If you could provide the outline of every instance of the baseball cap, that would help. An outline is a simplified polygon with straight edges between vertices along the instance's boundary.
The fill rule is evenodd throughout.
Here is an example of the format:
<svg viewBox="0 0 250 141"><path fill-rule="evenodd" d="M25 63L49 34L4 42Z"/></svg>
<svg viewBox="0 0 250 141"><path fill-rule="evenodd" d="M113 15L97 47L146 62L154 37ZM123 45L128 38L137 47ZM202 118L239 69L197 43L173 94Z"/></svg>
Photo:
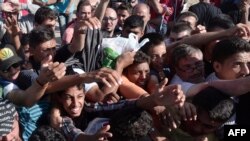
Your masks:
<svg viewBox="0 0 250 141"><path fill-rule="evenodd" d="M18 63L22 61L21 57L19 57L15 51L13 46L8 44L4 45L0 50L0 68L2 71L6 70L14 64Z"/></svg>

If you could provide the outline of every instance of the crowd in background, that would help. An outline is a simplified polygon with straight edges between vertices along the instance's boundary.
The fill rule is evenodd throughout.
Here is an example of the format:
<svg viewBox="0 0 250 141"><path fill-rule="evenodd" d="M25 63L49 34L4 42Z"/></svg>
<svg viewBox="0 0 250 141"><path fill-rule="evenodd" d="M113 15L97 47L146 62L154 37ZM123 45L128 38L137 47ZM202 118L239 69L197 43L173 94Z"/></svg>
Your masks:
<svg viewBox="0 0 250 141"><path fill-rule="evenodd" d="M249 16L250 0L123 0L0 0L0 123L0 141L98 141L224 141L224 125L250 125L250 86L250 31Z"/></svg>

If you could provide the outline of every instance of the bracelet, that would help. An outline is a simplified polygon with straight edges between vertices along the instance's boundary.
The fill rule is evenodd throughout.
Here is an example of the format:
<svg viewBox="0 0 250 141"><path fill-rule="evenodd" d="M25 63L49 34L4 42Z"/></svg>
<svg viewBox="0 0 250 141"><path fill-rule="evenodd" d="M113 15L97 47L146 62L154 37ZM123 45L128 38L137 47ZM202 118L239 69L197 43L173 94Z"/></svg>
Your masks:
<svg viewBox="0 0 250 141"><path fill-rule="evenodd" d="M39 86L43 87L47 85L48 83L43 84L40 82L39 82L38 78L36 78L36 82Z"/></svg>

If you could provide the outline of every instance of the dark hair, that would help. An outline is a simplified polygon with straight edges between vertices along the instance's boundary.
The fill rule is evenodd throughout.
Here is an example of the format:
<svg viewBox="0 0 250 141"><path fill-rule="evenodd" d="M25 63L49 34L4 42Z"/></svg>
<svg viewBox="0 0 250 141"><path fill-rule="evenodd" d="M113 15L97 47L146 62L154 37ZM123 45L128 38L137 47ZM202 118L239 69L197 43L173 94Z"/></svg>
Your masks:
<svg viewBox="0 0 250 141"><path fill-rule="evenodd" d="M91 5L88 1L82 0L80 0L77 6L77 7L76 11L79 12L80 8L83 6L90 6L92 11L92 6Z"/></svg>
<svg viewBox="0 0 250 141"><path fill-rule="evenodd" d="M41 7L36 11L34 19L34 23L39 24L37 25L41 25L45 20L49 19L53 20L57 19L57 14L51 9L47 7Z"/></svg>
<svg viewBox="0 0 250 141"><path fill-rule="evenodd" d="M31 48L34 48L39 44L43 43L52 39L56 37L55 36L53 29L47 27L41 26L39 26L35 28L30 32L29 39L30 37L29 44Z"/></svg>
<svg viewBox="0 0 250 141"><path fill-rule="evenodd" d="M213 17L207 27L207 31L213 31L217 28L228 29L235 26L235 25L230 16L225 14L220 14L215 17Z"/></svg>
<svg viewBox="0 0 250 141"><path fill-rule="evenodd" d="M151 115L145 111L142 111L138 109L124 109L114 114L110 121L111 129L110 131L112 132L113 136L111 139L111 141L138 141L142 140L146 138L148 139L148 134L151 129L152 129L153 125L153 121Z"/></svg>
<svg viewBox="0 0 250 141"><path fill-rule="evenodd" d="M186 22L178 22L176 23L171 27L170 32L177 33L183 32L184 31L188 31L190 34L191 36L192 29L190 25Z"/></svg>
<svg viewBox="0 0 250 141"><path fill-rule="evenodd" d="M121 10L127 10L130 15L132 14L132 7L128 4L122 4L120 5L119 5L117 9L116 10L116 11Z"/></svg>
<svg viewBox="0 0 250 141"><path fill-rule="evenodd" d="M29 141L66 141L66 139L64 135L58 131L53 128L49 126L42 126L40 127L39 127L34 131L29 139Z"/></svg>
<svg viewBox="0 0 250 141"><path fill-rule="evenodd" d="M74 66L68 66L66 69L66 74L64 75L72 75L79 74L75 71L73 70L75 69ZM84 91L85 85L83 83L79 83L81 84L75 85L78 89L79 90L83 89L84 92L85 90ZM67 89L65 89L63 90L55 92L59 95L63 94Z"/></svg>
<svg viewBox="0 0 250 141"><path fill-rule="evenodd" d="M207 87L201 91L193 97L192 102L196 107L199 113L199 110L203 110L208 112L209 116L212 120L221 121L225 121L227 120L234 114L235 110L235 104L233 100L229 96L215 88L211 87Z"/></svg>
<svg viewBox="0 0 250 141"><path fill-rule="evenodd" d="M132 15L130 16L126 19L125 19L123 27L123 29L127 28L131 28L130 29L139 27L143 29L144 27L144 22L141 16L136 15Z"/></svg>
<svg viewBox="0 0 250 141"><path fill-rule="evenodd" d="M171 55L172 59L171 57L171 66L172 64L174 68L177 64L178 64L179 60L193 54L194 53L198 52L202 53L200 49L198 48L196 48L190 45L185 44L181 44L177 46L178 47L173 48Z"/></svg>
<svg viewBox="0 0 250 141"><path fill-rule="evenodd" d="M137 51L134 57L134 59L133 64L130 65L123 70L124 74L128 73L127 72L127 69L132 66L146 62L146 63L150 64L150 57L148 55L141 51Z"/></svg>
<svg viewBox="0 0 250 141"><path fill-rule="evenodd" d="M133 64L137 64L145 62L150 63L150 57L148 55L141 51L137 51L134 57L134 59Z"/></svg>
<svg viewBox="0 0 250 141"><path fill-rule="evenodd" d="M20 42L22 46L30 44L29 43L29 34L22 34L20 41Z"/></svg>
<svg viewBox="0 0 250 141"><path fill-rule="evenodd" d="M148 33L144 35L140 40L141 41L147 38L149 39L149 42L148 42L139 49L146 54L149 54L149 49L161 44L162 43L164 42L164 39L161 34L157 33Z"/></svg>
<svg viewBox="0 0 250 141"><path fill-rule="evenodd" d="M178 22L182 22L179 20L184 17L194 17L196 20L196 24L198 20L198 16L194 13L190 11L188 11L186 12L180 13L179 16L178 16L176 21Z"/></svg>
<svg viewBox="0 0 250 141"><path fill-rule="evenodd" d="M214 48L212 54L212 59L213 63L215 61L222 63L227 59L233 55L237 53L244 52L250 52L250 44L245 40L239 37L229 37L231 38L224 39L217 43Z"/></svg>

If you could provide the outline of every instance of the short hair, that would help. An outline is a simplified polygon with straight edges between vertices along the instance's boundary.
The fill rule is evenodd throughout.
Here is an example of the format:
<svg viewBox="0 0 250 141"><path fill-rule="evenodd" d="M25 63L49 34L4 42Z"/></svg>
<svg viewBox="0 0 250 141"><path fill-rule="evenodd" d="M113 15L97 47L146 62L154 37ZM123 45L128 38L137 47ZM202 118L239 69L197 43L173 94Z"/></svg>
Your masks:
<svg viewBox="0 0 250 141"><path fill-rule="evenodd" d="M227 59L233 55L237 53L244 52L250 52L250 44L245 40L239 37L231 37L222 40L216 44L213 50L212 55L212 62L216 61L222 63Z"/></svg>
<svg viewBox="0 0 250 141"><path fill-rule="evenodd" d="M180 60L181 59L191 55L198 52L202 54L201 50L198 48L196 48L190 45L185 44L181 44L177 46L178 47L173 48L171 56L172 57L171 59L171 63L173 66L173 67L177 65L178 65L178 64Z"/></svg>
<svg viewBox="0 0 250 141"><path fill-rule="evenodd" d="M73 69L76 69L75 66L68 66L66 69L66 74L64 75L71 75L80 74ZM84 90L85 86L84 83L81 83L73 86L72 87L76 86L78 90L84 89L83 90L84 93L85 91ZM65 89L63 90L55 92L59 95L63 94L67 89Z"/></svg>
<svg viewBox="0 0 250 141"><path fill-rule="evenodd" d="M34 23L39 24L37 25L41 25L44 21L48 19L55 20L57 19L57 14L51 9L47 7L41 7L36 11L34 19Z"/></svg>
<svg viewBox="0 0 250 141"><path fill-rule="evenodd" d="M216 16L211 19L210 22L207 27L207 31L210 31L208 32L212 31L217 28L228 29L234 27L235 25L230 16L225 14L220 14Z"/></svg>
<svg viewBox="0 0 250 141"><path fill-rule="evenodd" d="M40 127L39 127L34 131L29 139L29 141L53 141L51 140L56 141L66 141L66 137L61 133L55 129L51 127L46 125L45 127L45 125Z"/></svg>
<svg viewBox="0 0 250 141"><path fill-rule="evenodd" d="M55 38L55 35L53 29L43 26L39 26L35 28L30 32L29 39L30 37L29 44L31 48L35 48L38 45L45 42Z"/></svg>
<svg viewBox="0 0 250 141"><path fill-rule="evenodd" d="M164 43L164 39L161 34L157 33L148 33L144 35L140 40L140 42L145 39L148 38L149 40L146 44L141 47L140 50L146 54L149 54L149 49L161 44L162 43Z"/></svg>
<svg viewBox="0 0 250 141"><path fill-rule="evenodd" d="M141 16L136 15L133 15L129 16L129 17L125 19L123 27L123 29L127 28L131 28L130 29L139 27L143 29L144 27L144 22Z"/></svg>
<svg viewBox="0 0 250 141"><path fill-rule="evenodd" d="M203 110L208 112L210 119L217 121L225 121L229 119L235 112L235 104L233 100L233 99L230 98L230 96L215 88L211 87L207 87L201 91L193 97L192 102L196 107L199 113L199 110Z"/></svg>
<svg viewBox="0 0 250 141"><path fill-rule="evenodd" d="M145 111L142 111L138 109L124 109L114 114L111 119L110 122L111 129L109 130L112 132L113 136L111 139L111 141L139 141L144 139L148 137L148 134L151 130L153 126L153 121L151 115Z"/></svg>
<svg viewBox="0 0 250 141"><path fill-rule="evenodd" d="M190 11L185 11L187 12L180 13L179 16L178 16L176 21L179 22L180 22L180 18L185 17L193 17L197 20L195 21L198 22L198 17L195 13Z"/></svg>
<svg viewBox="0 0 250 141"><path fill-rule="evenodd" d="M145 62L150 63L150 57L146 54L141 51L137 51L134 57L134 59L133 64L137 64L144 63Z"/></svg>
<svg viewBox="0 0 250 141"><path fill-rule="evenodd" d="M191 36L192 28L187 22L178 22L176 23L171 27L170 32L177 33L179 33L184 31L188 31L190 34Z"/></svg>
<svg viewBox="0 0 250 141"><path fill-rule="evenodd" d="M116 11L120 10L124 10L128 11L128 12L131 16L132 12L132 7L128 4L122 4L120 5L119 5L117 9L116 10Z"/></svg>
<svg viewBox="0 0 250 141"><path fill-rule="evenodd" d="M88 1L82 0L80 0L77 6L77 7L76 11L79 12L80 8L83 6L90 6L92 11L92 6L91 5Z"/></svg>
<svg viewBox="0 0 250 141"><path fill-rule="evenodd" d="M150 64L150 57L148 55L141 51L137 51L134 57L134 59L133 64L130 65L124 69L124 73L127 73L127 68L131 67L131 66L143 63L147 62L146 63Z"/></svg>

